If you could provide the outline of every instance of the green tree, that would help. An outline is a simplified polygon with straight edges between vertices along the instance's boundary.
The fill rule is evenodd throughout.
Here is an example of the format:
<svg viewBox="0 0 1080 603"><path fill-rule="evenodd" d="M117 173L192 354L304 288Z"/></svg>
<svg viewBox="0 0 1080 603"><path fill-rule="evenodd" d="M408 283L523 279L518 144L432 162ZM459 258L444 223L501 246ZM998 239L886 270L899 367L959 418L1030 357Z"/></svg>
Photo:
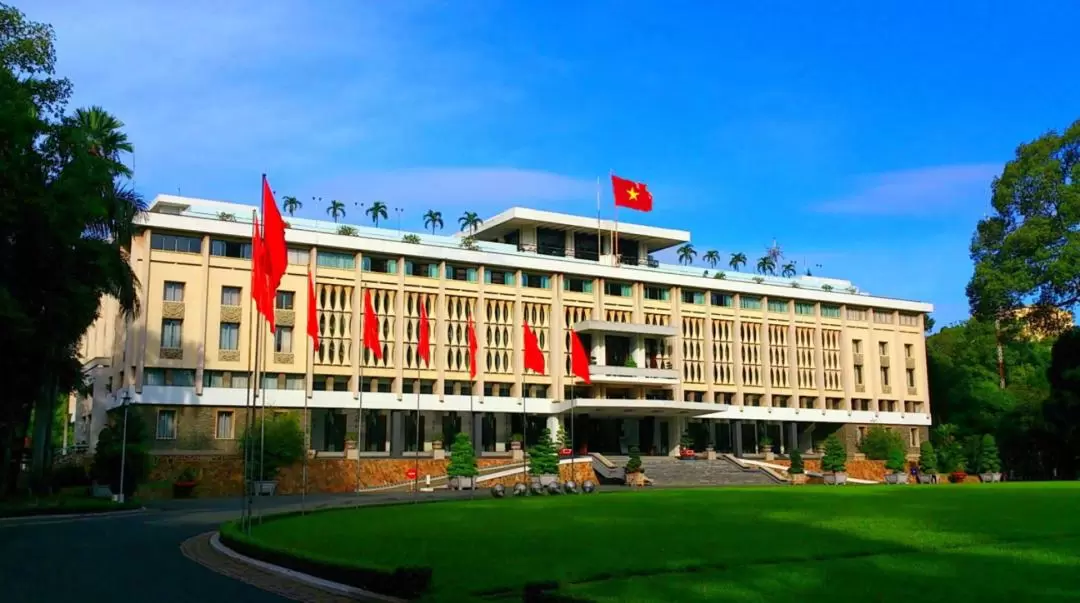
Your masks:
<svg viewBox="0 0 1080 603"><path fill-rule="evenodd" d="M846 448L836 432L826 438L822 460L822 470L826 472L843 472L846 468L847 453Z"/></svg>
<svg viewBox="0 0 1080 603"><path fill-rule="evenodd" d="M679 263L686 265L692 264L697 253L692 244L686 243L678 248L677 252Z"/></svg>
<svg viewBox="0 0 1080 603"><path fill-rule="evenodd" d="M941 424L935 428L932 435L936 441L935 448L937 453L938 467L938 472L945 474L965 470L965 465L963 445L957 437L957 426L949 424Z"/></svg>
<svg viewBox="0 0 1080 603"><path fill-rule="evenodd" d="M758 273L774 275L775 274L776 262L771 256L767 255L762 257L757 261L756 268Z"/></svg>
<svg viewBox="0 0 1080 603"><path fill-rule="evenodd" d="M796 262L787 262L782 266L781 271L781 275L786 278L794 277L797 273L796 266Z"/></svg>
<svg viewBox="0 0 1080 603"><path fill-rule="evenodd" d="M938 458L931 440L924 440L920 446L919 469L923 473L936 473L938 468Z"/></svg>
<svg viewBox="0 0 1080 603"><path fill-rule="evenodd" d="M371 206L365 210L365 214L369 216L376 228L378 226L380 220L388 219L388 209L385 203L380 201L374 201Z"/></svg>
<svg viewBox="0 0 1080 603"><path fill-rule="evenodd" d="M903 435L896 431L875 424L869 429L859 445L860 451L865 454L867 459L874 460L888 460L894 451L899 450L902 454L907 450Z"/></svg>
<svg viewBox="0 0 1080 603"><path fill-rule="evenodd" d="M442 229L444 225L441 211L429 210L423 216L425 228L430 228L434 235L437 229Z"/></svg>
<svg viewBox="0 0 1080 603"><path fill-rule="evenodd" d="M252 428L243 433L239 441L241 452L252 451L254 460L253 467L253 475L259 480L271 481L277 479L279 470L299 462L304 458L304 433L299 420L295 413L288 412L273 414L265 417L265 423L262 417L258 418Z"/></svg>
<svg viewBox="0 0 1080 603"><path fill-rule="evenodd" d="M745 266L747 262L747 258L745 254L740 252L732 253L729 262L729 266L733 269L738 272L742 266Z"/></svg>
<svg viewBox="0 0 1080 603"><path fill-rule="evenodd" d="M643 469L642 461L638 447L634 446L629 448L629 456L625 468L625 472L629 474L641 472Z"/></svg>
<svg viewBox="0 0 1080 603"><path fill-rule="evenodd" d="M475 235L478 228L482 225L483 221L477 213L466 211L458 220L461 232L469 232L470 235Z"/></svg>
<svg viewBox="0 0 1080 603"><path fill-rule="evenodd" d="M460 432L455 435L454 441L451 447L451 459L447 469L447 475L451 477L474 477L479 474L475 452L473 445L468 435L464 432Z"/></svg>
<svg viewBox="0 0 1080 603"><path fill-rule="evenodd" d="M793 447L789 454L790 465L789 470L789 474L794 475L799 475L805 473L804 463L801 451L797 447Z"/></svg>
<svg viewBox="0 0 1080 603"><path fill-rule="evenodd" d="M304 206L295 196L284 196L282 202L283 208L292 218L293 214Z"/></svg>
<svg viewBox="0 0 1080 603"><path fill-rule="evenodd" d="M326 210L326 213L331 216L334 222L337 223L340 218L344 218L346 215L345 205L341 201L335 200L331 200Z"/></svg>
<svg viewBox="0 0 1080 603"><path fill-rule="evenodd" d="M988 434L981 437L977 473L998 473L1001 469L1001 463L996 441L992 435Z"/></svg>
<svg viewBox="0 0 1080 603"><path fill-rule="evenodd" d="M904 471L906 466L906 456L904 450L900 448L892 448L889 452L885 464L885 468L890 471L897 473Z"/></svg>
<svg viewBox="0 0 1080 603"><path fill-rule="evenodd" d="M702 256L702 260L706 263L712 268L715 269L720 260L720 256L718 251L714 250L709 250Z"/></svg>
<svg viewBox="0 0 1080 603"><path fill-rule="evenodd" d="M133 496L138 486L145 481L150 469L149 434L141 413L132 411L129 407L126 432L126 449L124 443L124 410L119 407L108 412L108 424L99 433L91 468L91 476L100 483L109 485L114 493L121 493L121 467L123 471L123 492L127 498Z"/></svg>
<svg viewBox="0 0 1080 603"><path fill-rule="evenodd" d="M529 449L529 470L534 476L545 475L559 475L559 461L550 430L544 429L539 440L533 447Z"/></svg>
<svg viewBox="0 0 1080 603"><path fill-rule="evenodd" d="M1080 476L1080 328L1074 328L1063 333L1053 345L1051 363L1047 373L1051 388L1051 393L1045 405L1045 420L1053 447L1052 453L1058 476L1070 479Z"/></svg>

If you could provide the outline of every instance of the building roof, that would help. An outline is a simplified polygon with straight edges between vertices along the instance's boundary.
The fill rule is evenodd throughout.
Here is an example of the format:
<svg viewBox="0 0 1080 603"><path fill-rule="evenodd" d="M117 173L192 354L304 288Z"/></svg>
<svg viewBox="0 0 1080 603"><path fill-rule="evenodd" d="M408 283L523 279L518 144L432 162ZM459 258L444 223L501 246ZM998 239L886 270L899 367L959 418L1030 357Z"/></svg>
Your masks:
<svg viewBox="0 0 1080 603"><path fill-rule="evenodd" d="M474 234L479 238L493 239L524 226L538 226L557 230L600 231L609 233L617 229L619 234L631 237L645 245L649 252L655 252L691 241L689 231L663 228L610 220L518 207L513 207L484 221Z"/></svg>

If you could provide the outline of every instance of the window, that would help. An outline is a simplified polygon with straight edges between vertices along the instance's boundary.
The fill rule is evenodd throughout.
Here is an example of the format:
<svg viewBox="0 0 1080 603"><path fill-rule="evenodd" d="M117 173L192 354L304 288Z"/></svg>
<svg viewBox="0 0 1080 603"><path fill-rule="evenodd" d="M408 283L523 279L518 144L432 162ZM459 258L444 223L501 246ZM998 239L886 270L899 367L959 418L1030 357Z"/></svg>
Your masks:
<svg viewBox="0 0 1080 603"><path fill-rule="evenodd" d="M203 387L246 389L249 383L249 375L246 373L222 371L214 371L206 370L203 374ZM226 381L226 375L230 375L230 379Z"/></svg>
<svg viewBox="0 0 1080 603"><path fill-rule="evenodd" d="M216 439L234 439L234 411L217 411L215 435Z"/></svg>
<svg viewBox="0 0 1080 603"><path fill-rule="evenodd" d="M742 309L753 310L761 310L761 298L759 297L742 295L740 297L740 306Z"/></svg>
<svg viewBox="0 0 1080 603"><path fill-rule="evenodd" d="M164 289L163 300L169 302L184 302L184 283L178 282L166 281L164 284Z"/></svg>
<svg viewBox="0 0 1080 603"><path fill-rule="evenodd" d="M879 356L888 356L888 343L883 341L879 341L878 345L879 351Z"/></svg>
<svg viewBox="0 0 1080 603"><path fill-rule="evenodd" d="M904 344L904 354L906 358L913 358L913 348L912 344Z"/></svg>
<svg viewBox="0 0 1080 603"><path fill-rule="evenodd" d="M884 324L893 324L893 317L892 312L875 310L874 309L873 314L874 322Z"/></svg>
<svg viewBox="0 0 1080 603"><path fill-rule="evenodd" d="M550 289L550 278L548 275L544 275L529 273L522 273L522 285L527 288Z"/></svg>
<svg viewBox="0 0 1080 603"><path fill-rule="evenodd" d="M919 322L919 318L917 314L900 313L899 318L899 323L904 326L918 326Z"/></svg>
<svg viewBox="0 0 1080 603"><path fill-rule="evenodd" d="M860 364L855 364L853 372L855 385L864 385L863 370L863 366Z"/></svg>
<svg viewBox="0 0 1080 603"><path fill-rule="evenodd" d="M421 262L410 260L405 260L405 274L409 276L428 278L438 278L438 271L439 267L437 262Z"/></svg>
<svg viewBox="0 0 1080 603"><path fill-rule="evenodd" d="M716 292L711 292L710 299L711 305L721 307L733 307L733 295Z"/></svg>
<svg viewBox="0 0 1080 603"><path fill-rule="evenodd" d="M687 290L683 290L681 295L683 303L688 304L704 305L705 301L705 296L703 291Z"/></svg>
<svg viewBox="0 0 1080 603"><path fill-rule="evenodd" d="M852 350L853 354L863 354L862 344L862 340L858 339L852 339Z"/></svg>
<svg viewBox="0 0 1080 603"><path fill-rule="evenodd" d="M168 349L180 349L182 346L182 327L183 321L178 319L162 319L161 347Z"/></svg>
<svg viewBox="0 0 1080 603"><path fill-rule="evenodd" d="M644 289L644 298L649 300L662 301L668 301L670 297L670 289L665 287L651 286L646 286Z"/></svg>
<svg viewBox="0 0 1080 603"><path fill-rule="evenodd" d="M177 438L177 432L176 411L169 409L159 409L157 416L156 438L159 440L172 440Z"/></svg>
<svg viewBox="0 0 1080 603"><path fill-rule="evenodd" d="M288 354L292 353L293 333L293 328L285 326L277 326L275 334L275 353L281 353Z"/></svg>
<svg viewBox="0 0 1080 603"><path fill-rule="evenodd" d="M191 369L174 369L148 368L144 370L143 379L143 384L150 386L164 386L187 387L193 387L195 379L195 371Z"/></svg>
<svg viewBox="0 0 1080 603"><path fill-rule="evenodd" d="M614 282L605 282L604 291L605 295L617 297L630 297L632 294L631 284Z"/></svg>
<svg viewBox="0 0 1080 603"><path fill-rule="evenodd" d="M239 287L227 286L223 286L221 294L221 305L236 306L241 305L241 295L242 289Z"/></svg>
<svg viewBox="0 0 1080 603"><path fill-rule="evenodd" d="M220 350L235 351L239 349L239 323L228 323L224 322L220 324L219 347Z"/></svg>
<svg viewBox="0 0 1080 603"><path fill-rule="evenodd" d="M346 253L327 251L318 251L317 256L317 265L321 267L345 270L355 270L355 255L350 253Z"/></svg>
<svg viewBox="0 0 1080 603"><path fill-rule="evenodd" d="M285 291L279 290L276 295L275 304L276 309L287 310L294 310L294 303L295 293L291 291Z"/></svg>
<svg viewBox="0 0 1080 603"><path fill-rule="evenodd" d="M201 253L202 238L176 235L155 234L151 235L151 248L157 250L186 253Z"/></svg>
<svg viewBox="0 0 1080 603"><path fill-rule="evenodd" d="M252 251L252 247L250 242L223 240L214 238L211 242L211 246L210 255L217 256L246 259L251 259Z"/></svg>
<svg viewBox="0 0 1080 603"><path fill-rule="evenodd" d="M788 300L781 300L769 299L767 305L768 311L772 313L788 313ZM801 306L806 304L797 304ZM810 304L812 310L812 303L811 305Z"/></svg>
<svg viewBox="0 0 1080 603"><path fill-rule="evenodd" d="M822 304L820 307L821 316L824 318L840 318L841 314L840 307L836 305L830 305Z"/></svg>
<svg viewBox="0 0 1080 603"><path fill-rule="evenodd" d="M269 390L302 390L306 389L306 384L305 375L301 374L294 374L274 373L272 374L263 374L262 379L262 388ZM340 378L342 382L347 383L347 378ZM338 391L336 386L338 381L335 379L335 390Z"/></svg>
<svg viewBox="0 0 1080 603"><path fill-rule="evenodd" d="M310 252L308 249L288 248L287 253L287 260L289 264L298 265L308 265L310 260Z"/></svg>
<svg viewBox="0 0 1080 603"><path fill-rule="evenodd" d="M916 448L920 447L920 439L919 432L918 428L909 428L909 446L912 448Z"/></svg>
<svg viewBox="0 0 1080 603"><path fill-rule="evenodd" d="M907 387L912 388L916 388L915 377L915 373L914 369L906 369L906 375Z"/></svg>
<svg viewBox="0 0 1080 603"><path fill-rule="evenodd" d="M502 271L498 270L486 269L484 270L486 284L513 286L514 282L514 272Z"/></svg>
<svg viewBox="0 0 1080 603"><path fill-rule="evenodd" d="M865 309L855 308L847 308L847 320L856 321L867 321L867 312Z"/></svg>
<svg viewBox="0 0 1080 603"><path fill-rule="evenodd" d="M593 281L590 279L586 279L571 277L564 277L564 290L572 292L584 293L591 294L593 291Z"/></svg>
<svg viewBox="0 0 1080 603"><path fill-rule="evenodd" d="M888 367L880 367L880 377L881 385L887 387L890 385L889 380L889 372Z"/></svg>
<svg viewBox="0 0 1080 603"><path fill-rule="evenodd" d="M363 271L368 272L376 273L393 274L397 273L396 265L397 261L393 259L383 258L371 256L365 256L362 261Z"/></svg>
<svg viewBox="0 0 1080 603"><path fill-rule="evenodd" d="M468 282L477 282L478 278L477 273L477 268L468 268L447 264L445 270L446 279Z"/></svg>
<svg viewBox="0 0 1080 603"><path fill-rule="evenodd" d="M814 304L807 302L796 302L795 307L795 312L797 315L812 316L814 315Z"/></svg>
<svg viewBox="0 0 1080 603"><path fill-rule="evenodd" d="M302 390L306 389L306 382L305 375L301 374L286 374L285 379L285 389L290 390ZM347 384L347 380L341 379L342 384ZM335 390L338 391L345 391L343 390Z"/></svg>

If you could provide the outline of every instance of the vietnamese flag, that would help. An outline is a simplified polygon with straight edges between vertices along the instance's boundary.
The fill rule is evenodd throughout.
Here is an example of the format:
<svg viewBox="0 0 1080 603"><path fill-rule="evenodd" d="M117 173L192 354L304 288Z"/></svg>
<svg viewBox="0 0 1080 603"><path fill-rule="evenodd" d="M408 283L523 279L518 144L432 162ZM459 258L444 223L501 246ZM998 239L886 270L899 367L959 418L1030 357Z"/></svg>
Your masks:
<svg viewBox="0 0 1080 603"><path fill-rule="evenodd" d="M263 241L265 249L267 262L264 268L266 272L271 298L275 295L287 267L287 249L285 239L285 223L277 207L272 191L264 173L262 180Z"/></svg>
<svg viewBox="0 0 1080 603"><path fill-rule="evenodd" d="M571 330L571 373L581 379L586 384L591 384L589 357L586 352L582 342L576 331Z"/></svg>
<svg viewBox="0 0 1080 603"><path fill-rule="evenodd" d="M371 351L375 359L381 360L383 357L379 335L378 317L373 306L370 289L365 289L363 331L363 346Z"/></svg>
<svg viewBox="0 0 1080 603"><path fill-rule="evenodd" d="M612 174L611 176L614 200L616 206L624 207L644 212L648 212L652 211L653 201L652 195L648 190L646 184L624 179Z"/></svg>
<svg viewBox="0 0 1080 603"><path fill-rule="evenodd" d="M269 323L271 333L275 332L274 308L273 299L268 288L268 280L265 267L266 257L257 214L253 216L253 225L251 249L252 261L251 295L258 312L264 316Z"/></svg>
<svg viewBox="0 0 1080 603"><path fill-rule="evenodd" d="M529 327L527 323L523 323L524 345L524 354L523 369L531 370L542 375L545 374L545 359L535 334Z"/></svg>
<svg viewBox="0 0 1080 603"><path fill-rule="evenodd" d="M467 326L467 337L469 357L469 369L470 377L475 379L477 370L477 358L478 346L474 322L470 313Z"/></svg>
<svg viewBox="0 0 1080 603"><path fill-rule="evenodd" d="M423 360L426 366L430 367L431 362L430 353L430 327L425 302L422 298L419 303L420 308L419 329L418 357Z"/></svg>
<svg viewBox="0 0 1080 603"><path fill-rule="evenodd" d="M319 339L319 330L317 316L316 298L312 275L309 269L308 276L308 289L307 332L313 343L313 350L318 351L320 346Z"/></svg>

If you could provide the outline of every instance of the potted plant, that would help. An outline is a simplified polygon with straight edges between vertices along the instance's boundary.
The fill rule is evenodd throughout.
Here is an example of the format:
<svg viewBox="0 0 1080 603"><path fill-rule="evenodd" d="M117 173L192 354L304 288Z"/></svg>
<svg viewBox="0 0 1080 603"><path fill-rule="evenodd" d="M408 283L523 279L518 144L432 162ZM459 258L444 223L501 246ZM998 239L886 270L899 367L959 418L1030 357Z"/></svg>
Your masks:
<svg viewBox="0 0 1080 603"><path fill-rule="evenodd" d="M245 452L248 445L252 446L255 479L251 481L251 487L256 495L273 495L276 490L278 472L282 468L292 465L302 460L304 456L304 434L297 417L294 413L280 413L266 418L264 423L249 434L245 434L240 441L241 452Z"/></svg>
<svg viewBox="0 0 1080 603"><path fill-rule="evenodd" d="M833 433L826 440L824 446L824 453L821 461L822 465L824 484L842 485L846 483L846 475L845 471L846 467L847 453L846 448L837 434Z"/></svg>
<svg viewBox="0 0 1080 603"><path fill-rule="evenodd" d="M889 452L888 457L885 462L885 468L891 472L885 475L885 482L888 484L903 484L907 483L906 462L906 456L904 448L900 447L893 447Z"/></svg>
<svg viewBox="0 0 1080 603"><path fill-rule="evenodd" d="M524 439L522 434L513 434L510 439L510 446L512 454L512 459L515 461L519 461L524 459L523 446L523 441Z"/></svg>
<svg viewBox="0 0 1080 603"><path fill-rule="evenodd" d="M994 437L989 434L987 434L982 437L979 455L978 473L981 481L985 483L990 482L1000 482L1001 478L1000 470L1001 466L1000 458Z"/></svg>
<svg viewBox="0 0 1080 603"><path fill-rule="evenodd" d="M931 441L927 440L921 443L920 448L920 455L918 464L919 468L918 480L920 484L929 484L936 483L937 479L937 471L938 459L933 445Z"/></svg>
<svg viewBox="0 0 1080 603"><path fill-rule="evenodd" d="M789 473L792 485L806 484L807 480L801 451L797 447L792 449L789 455L790 462Z"/></svg>
<svg viewBox="0 0 1080 603"><path fill-rule="evenodd" d="M475 488L475 478L478 474L478 471L474 448L468 435L464 433L457 433L451 448L451 459L447 469L450 488L460 490Z"/></svg>
<svg viewBox="0 0 1080 603"><path fill-rule="evenodd" d="M348 431L345 436L345 451L358 449L358 432L354 431Z"/></svg>
<svg viewBox="0 0 1080 603"><path fill-rule="evenodd" d="M693 439L690 435L688 430L684 430L680 438L680 458L683 460L696 460L696 455L693 446Z"/></svg>
<svg viewBox="0 0 1080 603"><path fill-rule="evenodd" d="M759 444L759 449L764 453L766 461L771 461L775 458L773 450L773 442L767 434L761 437Z"/></svg>
<svg viewBox="0 0 1080 603"><path fill-rule="evenodd" d="M559 478L559 462L554 443L550 431L546 429L542 433L540 439L529 451L528 459L530 472L534 481L538 481L541 487L546 487L552 483L557 483Z"/></svg>
<svg viewBox="0 0 1080 603"><path fill-rule="evenodd" d="M711 438L707 443L706 450L706 454L707 460L716 460L715 443Z"/></svg>
<svg viewBox="0 0 1080 603"><path fill-rule="evenodd" d="M627 486L636 487L644 486L645 478L643 467L638 448L632 446L629 450L629 457L625 469L625 482Z"/></svg>
<svg viewBox="0 0 1080 603"><path fill-rule="evenodd" d="M950 473L948 478L951 483L962 483L966 481L967 475L966 471L963 468L962 462L958 469Z"/></svg>
<svg viewBox="0 0 1080 603"><path fill-rule="evenodd" d="M182 470L174 481L173 486L173 498L190 498L197 484L197 473L192 467L187 467Z"/></svg>

